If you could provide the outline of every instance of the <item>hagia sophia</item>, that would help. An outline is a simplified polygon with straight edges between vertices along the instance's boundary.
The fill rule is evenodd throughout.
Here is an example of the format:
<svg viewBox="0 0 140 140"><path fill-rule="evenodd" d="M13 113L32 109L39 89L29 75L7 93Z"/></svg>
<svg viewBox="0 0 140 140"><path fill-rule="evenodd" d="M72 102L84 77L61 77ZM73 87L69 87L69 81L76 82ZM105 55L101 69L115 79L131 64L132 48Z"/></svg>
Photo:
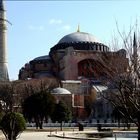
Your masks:
<svg viewBox="0 0 140 140"><path fill-rule="evenodd" d="M31 78L52 77L56 77L61 80L79 80L84 78L91 79L104 79L107 75L107 71L111 74L115 73L117 69L118 73L121 73L127 69L127 65L128 60L126 57L126 52L124 49L118 50L120 51L114 52L110 51L108 46L105 45L99 41L91 34L83 32L80 32L79 26L77 32L72 33L65 36L61 39L60 39L58 43L51 48L49 54L44 56L39 56L27 63L20 70L19 75L19 79L24 80ZM121 60L121 65L114 62L120 62Z"/></svg>
<svg viewBox="0 0 140 140"><path fill-rule="evenodd" d="M126 56L126 52L123 48L117 51L111 51L109 47L101 42L92 34L80 31L80 27L78 25L77 31L73 33L66 35L59 40L55 45L50 48L50 52L44 56L38 56L24 65L19 71L19 81L26 81L32 79L42 79L40 78L55 79L58 83L56 87L50 91L53 94L57 101L63 100L72 110L73 115L83 120L87 118L93 121L95 120L99 122L102 121L107 122L111 118L112 112L112 108L110 104L105 101L102 97L102 95L106 95L109 88L112 83L111 80L119 74L119 75L126 72L128 67L128 59ZM6 22L5 11L3 1L0 1L0 55L0 81L9 81L8 70L7 66L6 35ZM89 107L91 109L90 114L88 111Z"/></svg>
<svg viewBox="0 0 140 140"><path fill-rule="evenodd" d="M105 45L101 42L93 35L89 33L83 32L80 31L80 27L78 26L77 32L66 35L59 40L58 43L51 48L49 54L44 56L39 56L31 60L22 67L19 72L19 80L26 80L34 78L40 78L45 77L58 79L61 83L60 86L52 90L52 92L58 100L62 100L75 109L77 114L78 110L78 116L82 118L86 114L85 110L85 106L88 106L90 102L96 99L94 110L91 118L99 121L101 120L108 120L111 116L111 106L105 102L100 98L102 93L108 89L107 83L110 83L109 79L118 75L119 74L126 72L128 65L128 59L126 56L126 52L123 48L117 51L111 51L109 47Z"/></svg>

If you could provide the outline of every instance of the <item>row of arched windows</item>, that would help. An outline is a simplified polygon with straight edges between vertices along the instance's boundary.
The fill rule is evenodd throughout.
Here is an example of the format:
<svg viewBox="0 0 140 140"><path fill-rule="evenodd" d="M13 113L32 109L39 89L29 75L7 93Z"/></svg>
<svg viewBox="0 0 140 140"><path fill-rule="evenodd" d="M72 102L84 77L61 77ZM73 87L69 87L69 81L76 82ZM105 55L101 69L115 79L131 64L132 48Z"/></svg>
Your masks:
<svg viewBox="0 0 140 140"><path fill-rule="evenodd" d="M51 48L51 51L56 51L61 49L65 49L69 47L72 47L76 50L92 50L105 52L109 51L109 47L105 46L104 44L93 42L73 42L69 43L62 43L58 44Z"/></svg>

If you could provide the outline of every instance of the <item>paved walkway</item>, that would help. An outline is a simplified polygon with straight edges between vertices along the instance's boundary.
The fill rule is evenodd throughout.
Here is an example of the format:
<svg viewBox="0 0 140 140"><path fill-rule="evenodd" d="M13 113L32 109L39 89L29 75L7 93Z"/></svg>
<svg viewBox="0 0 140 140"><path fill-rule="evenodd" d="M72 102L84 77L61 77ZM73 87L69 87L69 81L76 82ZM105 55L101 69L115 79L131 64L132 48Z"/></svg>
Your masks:
<svg viewBox="0 0 140 140"><path fill-rule="evenodd" d="M24 132L24 134L23 132L18 140L63 140L61 139L65 140L69 140L71 139L62 138L54 137L50 137L50 132ZM51 134L52 136L54 132L52 132ZM63 131L61 134L63 135ZM60 135L60 132L59 133Z"/></svg>
<svg viewBox="0 0 140 140"><path fill-rule="evenodd" d="M51 132L35 132L29 131L31 132L26 131L24 132L23 132L17 140L72 140L73 135L74 137L74 135L71 134L74 133L80 133L80 132L79 131L75 132L71 131L60 131L56 133L55 131ZM117 140L133 140L137 140L137 138L117 138ZM4 136L0 131L0 140L5 140ZM103 140L116 140L115 138L103 138L105 139L100 139ZM80 138L80 140L85 139L83 140L88 140L84 138L84 134L82 138ZM92 131L82 131L81 133L90 132ZM54 135L58 135L60 137L51 137ZM75 138L73 138L73 139L77 139ZM65 138L62 137L64 136ZM88 139L90 139L89 137ZM91 139L93 139L92 137Z"/></svg>
<svg viewBox="0 0 140 140"><path fill-rule="evenodd" d="M61 138L55 137L51 137L49 136L50 134L50 132L23 132L17 140L63 140L61 139L66 140L73 140L71 139ZM5 140L4 136L1 132L0 136L0 140ZM56 132L52 132L51 134L54 134ZM62 134L63 136L63 133Z"/></svg>

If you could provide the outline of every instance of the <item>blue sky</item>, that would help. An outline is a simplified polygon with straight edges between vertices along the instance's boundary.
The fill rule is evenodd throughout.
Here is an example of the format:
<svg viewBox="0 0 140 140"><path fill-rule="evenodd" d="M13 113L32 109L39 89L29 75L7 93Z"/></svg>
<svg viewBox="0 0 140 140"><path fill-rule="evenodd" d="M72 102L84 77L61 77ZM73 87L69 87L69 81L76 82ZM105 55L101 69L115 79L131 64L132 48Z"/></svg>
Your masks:
<svg viewBox="0 0 140 140"><path fill-rule="evenodd" d="M8 61L9 75L11 80L15 80L18 79L18 74L19 70L23 65L36 57L43 55L47 55L51 47L52 47L65 35L76 31L79 23L80 25L80 30L83 32L87 32L92 34L105 44L107 45L111 40L113 33L117 33L116 29L116 22L117 20L120 31L125 30L129 30L130 25L134 25L137 18L139 27L140 17L140 0L126 0L120 1L122 0L115 1L107 0L109 1L103 0L104 1L98 1L5 1L6 9L6 16L8 20L13 24L8 26L7 37L8 57Z"/></svg>

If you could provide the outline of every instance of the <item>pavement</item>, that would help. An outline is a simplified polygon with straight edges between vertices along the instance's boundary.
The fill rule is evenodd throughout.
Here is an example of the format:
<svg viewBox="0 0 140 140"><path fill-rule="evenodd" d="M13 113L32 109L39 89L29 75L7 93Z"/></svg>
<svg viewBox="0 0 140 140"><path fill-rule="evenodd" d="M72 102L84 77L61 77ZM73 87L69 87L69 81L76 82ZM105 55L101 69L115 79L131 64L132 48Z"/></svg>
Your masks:
<svg viewBox="0 0 140 140"><path fill-rule="evenodd" d="M19 138L18 140L62 140L62 138L54 137L50 137L50 132L23 132ZM69 140L71 139L66 139L65 137L65 140Z"/></svg>
<svg viewBox="0 0 140 140"><path fill-rule="evenodd" d="M71 140L66 138L65 139L63 138L56 137L52 137L48 136L50 135L50 132L25 132L27 131L24 132L19 136L17 140L63 140L61 139L66 140ZM3 134L0 134L0 140L5 140L5 138Z"/></svg>
<svg viewBox="0 0 140 140"><path fill-rule="evenodd" d="M87 140L89 139L82 137L84 138L76 138L74 134L73 136L73 133L77 134L85 132L84 133L86 132L84 131L80 131L82 132L78 131L73 132L75 131L57 131L59 132L55 131L45 132L46 131L42 132L40 132L34 131L36 132L32 131L25 131L16 139L19 140L63 140L61 139L65 140L69 140L78 139L83 140ZM5 140L4 136L1 131L0 136L0 140ZM88 132L90 131L85 131ZM96 138L95 140L97 140Z"/></svg>
<svg viewBox="0 0 140 140"><path fill-rule="evenodd" d="M69 140L78 139L80 138L76 138L71 134L74 133L80 133L77 131L78 132L68 131L60 131L56 132L56 131L47 132L43 131L45 132L40 132L34 131L36 132L32 131L25 131L16 139L19 140L63 140L61 139L65 140ZM2 132L0 132L0 140L5 140L5 138ZM85 138L83 138L83 140L85 139ZM80 139L82 140L81 137ZM86 138L86 139L86 140L88 139Z"/></svg>
<svg viewBox="0 0 140 140"><path fill-rule="evenodd" d="M84 140L99 140L99 138L85 138L85 133L89 133L98 132L95 130L90 131L92 130L88 131L90 130L86 131L25 131L22 133L21 134L18 138L17 140L63 140L61 139L66 140L71 140L75 139ZM133 140L137 140L137 138L117 138L117 140ZM5 138L2 132L0 132L0 140L5 140ZM105 139L101 139L104 140L116 140L115 138L103 138ZM81 133L80 136L79 133L80 133ZM79 137L78 139L78 134L79 136Z"/></svg>

